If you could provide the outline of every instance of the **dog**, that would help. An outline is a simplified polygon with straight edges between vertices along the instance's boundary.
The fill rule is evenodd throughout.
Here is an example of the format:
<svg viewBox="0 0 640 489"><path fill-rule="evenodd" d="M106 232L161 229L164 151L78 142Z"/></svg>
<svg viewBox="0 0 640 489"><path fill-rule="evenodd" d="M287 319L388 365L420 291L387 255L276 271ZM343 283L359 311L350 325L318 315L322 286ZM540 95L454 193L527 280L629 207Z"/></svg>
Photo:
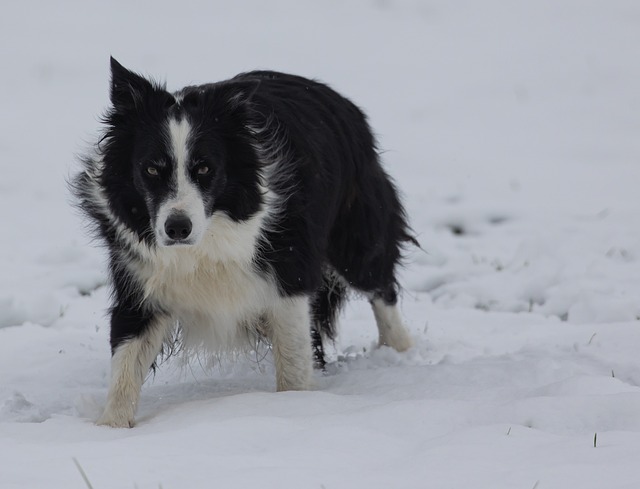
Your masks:
<svg viewBox="0 0 640 489"><path fill-rule="evenodd" d="M313 367L324 368L323 342L336 336L336 318L350 288L365 295L371 303L379 333L379 343L403 352L411 346L411 338L399 315L396 271L404 244L414 241L395 186L381 165L372 133L361 110L325 84L298 76L270 71L250 71L223 82L187 87L172 93L159 83L128 70L111 57L110 106L103 118L104 132L93 150L82 158L83 169L70 183L77 202L107 250L112 291L110 314L111 376L106 406L97 424L115 427L132 427L143 381L162 350L178 333L182 343L215 351L237 351L258 338L265 338L273 352L278 391L310 389Z"/></svg>

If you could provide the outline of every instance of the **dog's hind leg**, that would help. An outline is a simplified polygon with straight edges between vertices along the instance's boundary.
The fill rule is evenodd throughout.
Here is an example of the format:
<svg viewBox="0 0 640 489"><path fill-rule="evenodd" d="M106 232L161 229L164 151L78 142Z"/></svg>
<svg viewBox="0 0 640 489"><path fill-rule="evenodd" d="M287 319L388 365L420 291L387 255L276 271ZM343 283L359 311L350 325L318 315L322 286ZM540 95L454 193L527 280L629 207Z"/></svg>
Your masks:
<svg viewBox="0 0 640 489"><path fill-rule="evenodd" d="M97 424L121 428L133 427L135 414L139 398L141 388L145 378L161 349L172 322L167 315L157 315L153 317L137 318L130 316L137 311L124 311L114 308L112 319L112 347L111 378L106 407ZM129 325L135 318L139 321L138 325L139 331L136 336L121 339L116 336L123 325Z"/></svg>
<svg viewBox="0 0 640 489"><path fill-rule="evenodd" d="M402 321L400 312L397 305L398 299L397 285L393 275L392 269L387 276L382 278L379 283L388 284L379 286L371 281L377 277L372 273L353 273L353 269L345 269L345 280L352 287L361 292L369 299L377 325L379 336L379 346L388 346L400 352L407 350L412 346L412 341L409 333ZM362 268L362 270L379 270L383 268L375 263Z"/></svg>
<svg viewBox="0 0 640 489"><path fill-rule="evenodd" d="M329 261L335 271L341 275L349 286L365 294L370 300L378 327L380 345L386 345L402 352L411 346L411 338L401 319L397 304L397 289L396 270L401 260L402 246L408 242L416 242L409 230L405 214L394 185L380 166L377 156L367 165L361 161L361 170L353 180L347 190L348 199L343 205L332 230L328 253Z"/></svg>
<svg viewBox="0 0 640 489"><path fill-rule="evenodd" d="M384 289L376 292L370 296L370 300L377 325L379 334L379 346L388 346L400 352L408 349L412 346L412 342L409 333L403 323L397 305L397 293L395 285L390 285Z"/></svg>
<svg viewBox="0 0 640 489"><path fill-rule="evenodd" d="M322 335L318 322L314 320L311 326L311 340L312 346L313 364L314 368L325 372L326 366L326 362L325 357L323 340Z"/></svg>
<svg viewBox="0 0 640 489"><path fill-rule="evenodd" d="M346 287L343 280L335 272L327 270L323 275L323 283L316 293L311 307L313 319L311 332L313 353L314 357L314 367L320 370L325 370L326 363L324 352L324 339L334 340L336 335L336 327L337 317L346 298Z"/></svg>

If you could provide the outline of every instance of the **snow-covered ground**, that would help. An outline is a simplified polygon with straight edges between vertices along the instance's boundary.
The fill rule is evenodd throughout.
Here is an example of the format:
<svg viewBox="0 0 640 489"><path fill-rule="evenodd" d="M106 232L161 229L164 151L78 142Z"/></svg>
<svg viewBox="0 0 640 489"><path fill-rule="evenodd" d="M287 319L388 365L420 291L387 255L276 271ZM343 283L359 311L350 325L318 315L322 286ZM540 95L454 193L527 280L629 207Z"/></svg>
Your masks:
<svg viewBox="0 0 640 489"><path fill-rule="evenodd" d="M585 489L640 488L640 4L635 0L428 1L412 0L181 2L82 1L52 2L38 0L3 4L0 22L0 212L0 488L86 488L72 458L77 459L95 488L326 488ZM224 78L252 68L272 68L324 79L366 109L380 140L387 167L402 189L413 226L424 248L410 253L404 273L403 313L417 345L405 354L373 349L375 326L367 303L357 299L345 312L329 375L319 376L312 392L276 393L271 358L245 358L210 369L172 359L144 386L137 427L127 431L93 425L105 402L109 367L106 276L102 251L91 245L70 205L64 179L77 168L74 159L98 133L97 116L107 104L109 54L130 68L167 80L170 88Z"/></svg>

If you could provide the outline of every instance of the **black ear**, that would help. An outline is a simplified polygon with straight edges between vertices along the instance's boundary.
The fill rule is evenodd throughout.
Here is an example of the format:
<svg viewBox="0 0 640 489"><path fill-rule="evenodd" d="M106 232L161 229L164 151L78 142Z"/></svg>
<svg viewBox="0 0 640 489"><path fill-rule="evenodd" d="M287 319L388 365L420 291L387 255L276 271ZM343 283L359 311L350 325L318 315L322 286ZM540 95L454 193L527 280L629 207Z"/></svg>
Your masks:
<svg viewBox="0 0 640 489"><path fill-rule="evenodd" d="M112 57L110 58L111 70L111 87L110 96L113 106L117 109L134 109L146 95L157 89L150 81L122 66L118 61Z"/></svg>

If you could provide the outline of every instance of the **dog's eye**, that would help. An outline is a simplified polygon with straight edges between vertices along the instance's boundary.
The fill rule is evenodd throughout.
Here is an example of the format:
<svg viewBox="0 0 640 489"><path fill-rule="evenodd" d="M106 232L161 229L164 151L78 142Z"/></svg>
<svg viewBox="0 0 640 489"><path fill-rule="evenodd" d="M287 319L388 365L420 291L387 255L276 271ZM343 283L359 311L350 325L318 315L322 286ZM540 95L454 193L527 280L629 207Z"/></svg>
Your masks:
<svg viewBox="0 0 640 489"><path fill-rule="evenodd" d="M159 174L158 168L154 166L148 166L146 169L146 173L151 176L158 176Z"/></svg>
<svg viewBox="0 0 640 489"><path fill-rule="evenodd" d="M205 175L209 174L210 170L210 169L208 166L204 165L200 165L197 169L197 174L200 175Z"/></svg>

